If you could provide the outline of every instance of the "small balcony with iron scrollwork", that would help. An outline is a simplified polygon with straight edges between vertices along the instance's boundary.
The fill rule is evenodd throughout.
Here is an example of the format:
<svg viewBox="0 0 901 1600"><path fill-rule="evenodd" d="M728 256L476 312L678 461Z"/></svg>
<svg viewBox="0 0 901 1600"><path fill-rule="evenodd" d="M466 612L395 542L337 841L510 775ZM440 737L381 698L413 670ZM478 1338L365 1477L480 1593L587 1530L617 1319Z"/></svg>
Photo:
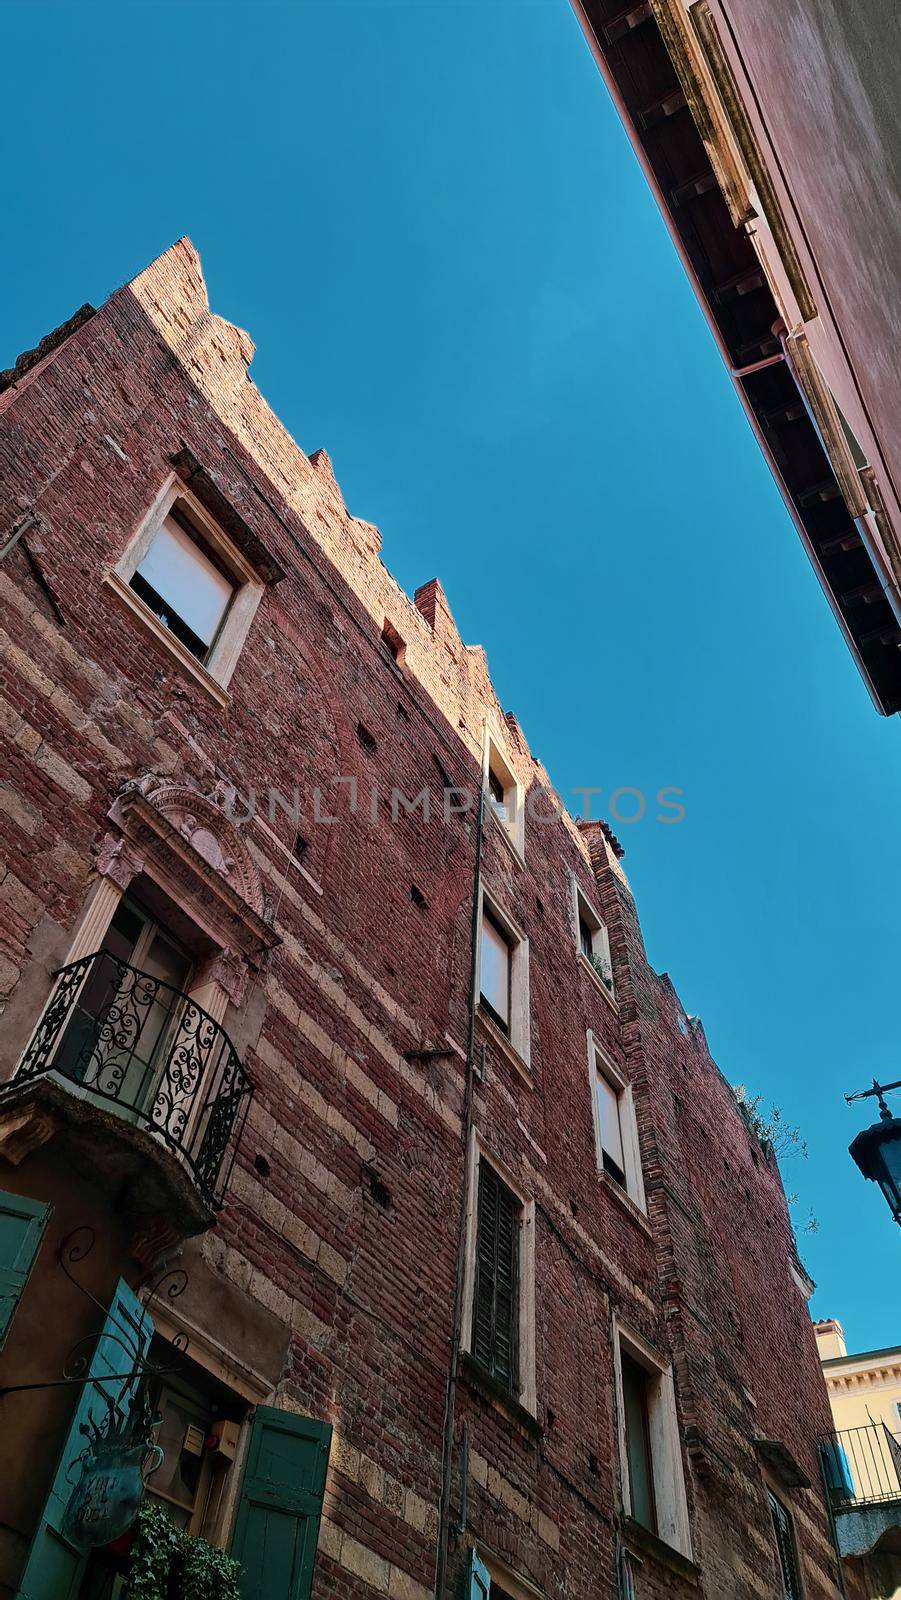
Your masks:
<svg viewBox="0 0 901 1600"><path fill-rule="evenodd" d="M46 1007L12 1078L0 1090L0 1110L5 1116L30 1106L48 1119L52 1134L64 1134L76 1162L123 1193L123 1185L140 1213L174 1215L179 1232L186 1236L208 1228L223 1199L254 1086L225 1030L195 999L152 975L127 964L105 949L60 968Z"/></svg>

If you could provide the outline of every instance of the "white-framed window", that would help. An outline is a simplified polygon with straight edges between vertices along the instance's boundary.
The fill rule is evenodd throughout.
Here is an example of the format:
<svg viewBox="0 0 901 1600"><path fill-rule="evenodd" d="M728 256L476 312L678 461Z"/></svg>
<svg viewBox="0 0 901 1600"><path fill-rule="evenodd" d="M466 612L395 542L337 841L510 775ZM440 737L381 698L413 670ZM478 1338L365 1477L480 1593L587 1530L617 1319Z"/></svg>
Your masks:
<svg viewBox="0 0 901 1600"><path fill-rule="evenodd" d="M466 1584L463 1590L467 1600L543 1600L543 1593L529 1580L523 1577L493 1552L483 1548L471 1549Z"/></svg>
<svg viewBox="0 0 901 1600"><path fill-rule="evenodd" d="M611 1000L615 1000L608 928L573 878L575 930L578 954Z"/></svg>
<svg viewBox="0 0 901 1600"><path fill-rule="evenodd" d="M646 1209L637 1124L631 1085L592 1032L587 1030L588 1068L598 1170L620 1187L641 1210Z"/></svg>
<svg viewBox="0 0 901 1600"><path fill-rule="evenodd" d="M172 474L115 568L106 575L106 580L140 620L223 705L227 700L225 692L263 592L264 584L243 555L187 489L180 478Z"/></svg>
<svg viewBox="0 0 901 1600"><path fill-rule="evenodd" d="M804 1593L794 1520L792 1514L781 1498L768 1486L767 1491L768 1504L775 1548L778 1580L781 1585L779 1592L784 1600L804 1600Z"/></svg>
<svg viewBox="0 0 901 1600"><path fill-rule="evenodd" d="M619 1449L624 1508L628 1516L690 1560L692 1555L683 1465L671 1366L635 1334L616 1322L614 1343Z"/></svg>
<svg viewBox="0 0 901 1600"><path fill-rule="evenodd" d="M481 896L478 982L480 1007L505 1036L520 1059L528 1066L530 1059L530 1039L528 941L490 895L483 890Z"/></svg>
<svg viewBox="0 0 901 1600"><path fill-rule="evenodd" d="M485 760L488 803L502 830L520 858L524 857L524 792L523 787L505 758L498 743L486 731L486 745Z"/></svg>
<svg viewBox="0 0 901 1600"><path fill-rule="evenodd" d="M468 1155L466 1247L461 1348L494 1382L534 1416L536 1412L535 1367L535 1274L534 1259L535 1203L485 1147L473 1129Z"/></svg>

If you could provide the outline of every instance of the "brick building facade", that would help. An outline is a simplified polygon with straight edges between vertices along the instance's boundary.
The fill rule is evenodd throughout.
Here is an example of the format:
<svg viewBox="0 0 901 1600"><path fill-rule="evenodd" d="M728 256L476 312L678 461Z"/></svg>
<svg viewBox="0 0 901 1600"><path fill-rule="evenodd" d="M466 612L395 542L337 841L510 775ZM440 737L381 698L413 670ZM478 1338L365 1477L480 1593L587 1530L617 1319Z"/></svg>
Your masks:
<svg viewBox="0 0 901 1600"><path fill-rule="evenodd" d="M837 1597L842 1591L816 1452L830 1415L780 1181L667 978L650 970L616 841L604 823L577 824L549 800L550 781L493 693L482 649L463 645L437 581L406 597L380 562L378 530L347 513L326 454L303 455L247 378L251 341L210 312L197 255L183 239L95 313L88 307L4 376L0 579L2 783L0 1185L5 1229L0 1466L0 1595L114 1595L114 1557L82 1554L63 1513L85 1457L72 1428L103 1386L122 1412L138 1380L97 1367L99 1324L153 1362L165 1460L149 1484L189 1529L231 1549L246 1567L246 1595L416 1600L441 1593L504 1597ZM72 1349L86 1351L103 1383L17 1390L71 1373ZM212 622L166 588L187 571L210 598Z"/></svg>

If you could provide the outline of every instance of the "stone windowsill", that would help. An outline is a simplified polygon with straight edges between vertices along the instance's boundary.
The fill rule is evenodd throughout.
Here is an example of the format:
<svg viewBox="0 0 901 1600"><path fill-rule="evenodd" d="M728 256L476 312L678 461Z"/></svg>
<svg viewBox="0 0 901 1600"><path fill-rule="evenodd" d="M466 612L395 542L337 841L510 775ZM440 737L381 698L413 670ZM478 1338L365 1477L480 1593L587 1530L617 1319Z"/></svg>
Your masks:
<svg viewBox="0 0 901 1600"><path fill-rule="evenodd" d="M619 1005L613 994L607 987L602 978L596 971L592 964L581 949L578 952L578 959L583 969L603 995L615 1014L619 1015Z"/></svg>
<svg viewBox="0 0 901 1600"><path fill-rule="evenodd" d="M630 1517L626 1515L623 1520L623 1541L628 1551L640 1561L648 1559L666 1568L689 1584L698 1587L700 1582L700 1570L693 1561Z"/></svg>
<svg viewBox="0 0 901 1600"><path fill-rule="evenodd" d="M462 1351L459 1360L460 1373L469 1388L479 1394L505 1415L530 1437L539 1438L543 1432L541 1424L536 1416L513 1395L494 1379L468 1351Z"/></svg>
<svg viewBox="0 0 901 1600"><path fill-rule="evenodd" d="M653 1240L653 1229L647 1215L637 1203L605 1169L598 1168L598 1178L604 1189L625 1212L632 1222L634 1222Z"/></svg>
<svg viewBox="0 0 901 1600"><path fill-rule="evenodd" d="M480 1003L477 1009L478 1018L491 1043L496 1046L530 1089L534 1089L534 1082L530 1066L512 1044L484 1007Z"/></svg>
<svg viewBox="0 0 901 1600"><path fill-rule="evenodd" d="M203 689L217 706L223 709L230 705L231 697L228 692L208 671L145 604L118 572L112 570L105 573L103 581L177 663L181 669Z"/></svg>
<svg viewBox="0 0 901 1600"><path fill-rule="evenodd" d="M524 850L518 845L508 827L496 813L489 797L485 802L491 812L498 832L517 865L521 867L525 866Z"/></svg>

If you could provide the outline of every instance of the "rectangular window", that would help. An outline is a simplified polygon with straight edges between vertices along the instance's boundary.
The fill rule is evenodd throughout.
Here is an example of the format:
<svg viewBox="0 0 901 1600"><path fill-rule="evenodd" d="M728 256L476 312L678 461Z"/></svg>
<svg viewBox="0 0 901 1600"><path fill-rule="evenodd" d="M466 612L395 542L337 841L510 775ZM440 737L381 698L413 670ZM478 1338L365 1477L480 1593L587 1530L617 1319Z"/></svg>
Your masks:
<svg viewBox="0 0 901 1600"><path fill-rule="evenodd" d="M221 1516L241 1425L248 1409L246 1403L185 1357L178 1372L166 1378L149 1380L149 1397L152 1412L159 1418L152 1437L163 1453L163 1460L147 1482L148 1497L165 1503L171 1520L179 1527L216 1543L222 1532ZM151 1355L164 1370L168 1348L162 1341L152 1347Z"/></svg>
<svg viewBox="0 0 901 1600"><path fill-rule="evenodd" d="M473 1302L472 1355L487 1372L511 1394L518 1390L518 1345L521 1203L490 1166L480 1160L478 1168L475 1280Z"/></svg>
<svg viewBox="0 0 901 1600"><path fill-rule="evenodd" d="M589 1077L598 1169L613 1181L643 1212L646 1207L637 1124L632 1087L590 1029L587 1036Z"/></svg>
<svg viewBox="0 0 901 1600"><path fill-rule="evenodd" d="M803 1600L795 1536L792 1516L779 1499L768 1490L768 1499L782 1588L781 1593L785 1600Z"/></svg>
<svg viewBox="0 0 901 1600"><path fill-rule="evenodd" d="M234 595L236 585L181 519L171 512L164 520L131 579L131 587L179 640L201 661L206 660Z"/></svg>
<svg viewBox="0 0 901 1600"><path fill-rule="evenodd" d="M490 807L502 829L520 857L524 851L524 802L523 788L495 741L487 735L487 786Z"/></svg>
<svg viewBox="0 0 901 1600"><path fill-rule="evenodd" d="M613 1084L600 1068L595 1067L595 1088L600 1138L601 1159L604 1170L625 1189L627 1184L620 1112L621 1090Z"/></svg>
<svg viewBox="0 0 901 1600"><path fill-rule="evenodd" d="M228 702L227 689L267 583L277 582L282 570L257 542L251 530L246 528L241 543L225 532L174 472L161 489L112 571L105 572L103 580L160 646L178 661L181 671L198 682L216 703L224 707Z"/></svg>
<svg viewBox="0 0 901 1600"><path fill-rule="evenodd" d="M596 912L578 886L574 883L577 944L578 952L590 966L594 974L612 999L614 992L608 930L602 919Z"/></svg>
<svg viewBox="0 0 901 1600"><path fill-rule="evenodd" d="M651 1444L648 1386L649 1374L630 1356L625 1353L621 1354L621 1370L627 1459L631 1510L632 1519L656 1534L657 1524L654 1491L654 1471Z"/></svg>
<svg viewBox="0 0 901 1600"><path fill-rule="evenodd" d="M481 1001L497 1024L509 1035L510 1029L511 1007L511 940L488 909L483 907L480 961L480 989Z"/></svg>
<svg viewBox="0 0 901 1600"><path fill-rule="evenodd" d="M624 1504L627 1515L690 1560L691 1546L681 1443L672 1370L640 1338L616 1326L615 1349L618 1398L620 1460Z"/></svg>

